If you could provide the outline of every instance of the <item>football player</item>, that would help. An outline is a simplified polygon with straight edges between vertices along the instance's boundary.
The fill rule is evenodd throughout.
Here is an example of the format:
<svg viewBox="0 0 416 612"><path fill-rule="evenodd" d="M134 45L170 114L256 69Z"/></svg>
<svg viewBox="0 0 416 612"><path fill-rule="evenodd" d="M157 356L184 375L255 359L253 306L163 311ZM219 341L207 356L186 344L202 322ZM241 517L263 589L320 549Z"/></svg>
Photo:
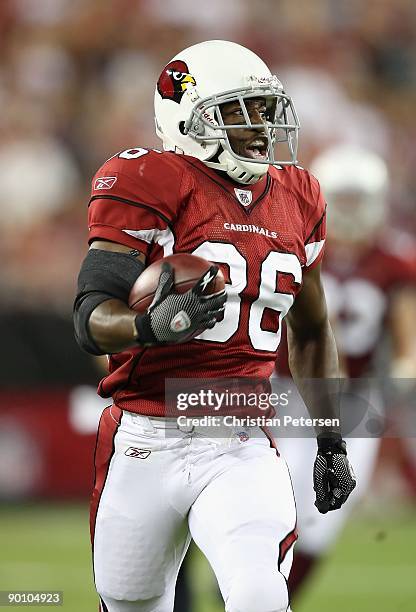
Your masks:
<svg viewBox="0 0 416 612"><path fill-rule="evenodd" d="M208 436L200 427L179 425L177 419L165 416L164 379L230 377L268 379L273 369L284 315L288 315L292 372L302 393L305 378L336 377L338 366L336 347L328 319L320 272L325 236L325 204L318 182L295 162L299 122L291 99L263 61L246 48L226 41L207 41L180 52L161 72L155 92L155 122L164 152L137 147L116 154L101 167L93 179L88 221L90 248L80 270L74 316L76 333L81 347L93 354L109 354L109 374L99 384L99 395L113 398L113 405L103 412L99 427L95 457L96 476L91 508L91 527L95 581L103 612L167 612L172 610L176 576L192 535L214 569L228 612L281 612L289 610L287 582L296 534L295 507L288 469L264 431L255 427L244 432L230 429L227 439ZM214 276L221 265L228 279L226 294L205 298L201 296L202 278L188 294L175 294L173 269L165 263L152 306L142 315L127 306L131 286L147 265L177 251L195 254L215 263L210 270ZM317 430L318 449L314 472L318 508L323 512L340 508L355 485L339 430L334 426ZM336 416L336 403L329 392L318 401L311 397L308 407L312 415ZM190 322L187 330L177 330L170 322L182 311ZM190 332L204 330L191 342L183 342Z"/></svg>
<svg viewBox="0 0 416 612"><path fill-rule="evenodd" d="M337 513L324 518L317 513L313 503L313 486L304 468L305 458L313 456L314 449L311 439L282 439L278 446L288 462L297 501L299 538L290 580L291 594L295 593L304 583L319 559L335 541L352 509L368 488L380 444L383 418L381 373L377 367L377 357L388 332L390 343L389 375L393 378L416 378L416 340L414 332L414 322L416 315L416 255L415 246L408 236L393 230L387 225L389 180L387 166L379 156L368 150L350 145L338 145L325 151L312 162L311 169L319 180L329 203L327 251L322 273L330 317L333 324L345 373L350 379L350 387L345 398L345 410L349 409L348 398L353 398L356 407L361 400L363 420L350 432L349 451L358 482L353 504L347 504ZM283 349L278 356L278 373L289 374ZM366 429L366 422L372 419L377 428L377 420L381 430Z"/></svg>

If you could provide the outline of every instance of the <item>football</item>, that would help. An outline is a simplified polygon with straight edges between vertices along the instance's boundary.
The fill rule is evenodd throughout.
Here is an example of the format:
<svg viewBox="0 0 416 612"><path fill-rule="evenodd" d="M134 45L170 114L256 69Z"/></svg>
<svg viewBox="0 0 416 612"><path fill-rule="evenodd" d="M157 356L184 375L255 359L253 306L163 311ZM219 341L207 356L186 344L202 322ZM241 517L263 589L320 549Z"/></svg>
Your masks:
<svg viewBox="0 0 416 612"><path fill-rule="evenodd" d="M161 259L148 266L138 278L132 288L129 297L129 307L140 313L144 313L152 302L158 283L161 272L162 265L165 261L170 264L174 271L174 286L173 291L180 293L184 293L193 287L196 283L209 269L213 264L209 261L197 256L185 253L179 253ZM225 279L220 269L215 277L208 283L202 295L214 295L225 289Z"/></svg>

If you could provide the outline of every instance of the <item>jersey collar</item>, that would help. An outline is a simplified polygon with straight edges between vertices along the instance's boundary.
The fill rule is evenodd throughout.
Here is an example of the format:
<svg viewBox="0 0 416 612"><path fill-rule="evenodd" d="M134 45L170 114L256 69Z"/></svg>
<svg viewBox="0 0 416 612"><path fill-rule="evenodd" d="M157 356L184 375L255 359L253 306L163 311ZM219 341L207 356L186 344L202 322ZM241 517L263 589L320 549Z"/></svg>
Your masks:
<svg viewBox="0 0 416 612"><path fill-rule="evenodd" d="M236 182L229 178L225 172L215 170L207 166L199 159L189 156L182 156L186 161L194 167L198 169L210 178L231 195L238 203L244 209L248 211L267 193L270 180L269 172L256 183L249 185L245 185Z"/></svg>

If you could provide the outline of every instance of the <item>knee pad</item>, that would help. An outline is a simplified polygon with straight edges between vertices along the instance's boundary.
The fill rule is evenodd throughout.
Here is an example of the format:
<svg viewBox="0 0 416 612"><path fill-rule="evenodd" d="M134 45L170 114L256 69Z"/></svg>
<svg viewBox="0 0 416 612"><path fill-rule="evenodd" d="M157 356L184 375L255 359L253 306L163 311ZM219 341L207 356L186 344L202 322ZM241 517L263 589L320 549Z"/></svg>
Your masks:
<svg viewBox="0 0 416 612"><path fill-rule="evenodd" d="M238 572L233 578L226 603L226 612L286 612L289 605L289 599L286 579L277 569L272 571L263 567L252 568L250 572Z"/></svg>

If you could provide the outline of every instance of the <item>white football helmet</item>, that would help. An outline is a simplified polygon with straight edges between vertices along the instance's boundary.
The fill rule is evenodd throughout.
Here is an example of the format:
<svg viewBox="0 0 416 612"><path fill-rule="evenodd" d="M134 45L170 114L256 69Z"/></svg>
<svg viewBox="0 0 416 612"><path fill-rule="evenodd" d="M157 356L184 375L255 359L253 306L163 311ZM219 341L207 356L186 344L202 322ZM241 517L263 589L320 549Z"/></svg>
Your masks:
<svg viewBox="0 0 416 612"><path fill-rule="evenodd" d="M328 234L335 239L350 242L371 240L382 227L388 217L388 197L389 179L386 163L375 153L354 145L339 145L328 149L312 161L310 169L319 181L328 204Z"/></svg>
<svg viewBox="0 0 416 612"><path fill-rule="evenodd" d="M211 167L224 171L235 181L245 184L254 183L267 173L269 164L278 166L296 164L299 123L291 98L284 93L282 84L270 71L264 62L253 52L235 43L218 40L213 40L194 45L177 54L161 72L155 92L155 114L156 132L163 142L164 149L196 157ZM262 128L268 142L266 154L258 160L235 153L230 146L228 129ZM259 97L265 99L267 118L266 123L252 124L243 100ZM221 104L238 101L243 115L241 125L224 125L220 109ZM277 143L285 149L287 159L276 159L274 150Z"/></svg>

